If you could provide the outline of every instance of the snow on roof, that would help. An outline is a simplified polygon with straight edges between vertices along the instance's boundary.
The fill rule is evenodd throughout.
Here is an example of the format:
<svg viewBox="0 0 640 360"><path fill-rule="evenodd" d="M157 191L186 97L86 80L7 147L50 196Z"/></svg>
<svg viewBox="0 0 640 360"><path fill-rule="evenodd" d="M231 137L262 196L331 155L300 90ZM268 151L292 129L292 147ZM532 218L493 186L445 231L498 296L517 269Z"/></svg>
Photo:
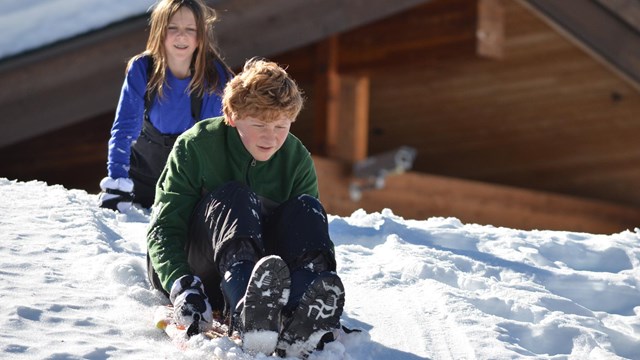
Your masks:
<svg viewBox="0 0 640 360"><path fill-rule="evenodd" d="M145 14L156 1L153 0L21 0L19 1L0 1L0 59L15 55L101 28L128 18Z"/></svg>

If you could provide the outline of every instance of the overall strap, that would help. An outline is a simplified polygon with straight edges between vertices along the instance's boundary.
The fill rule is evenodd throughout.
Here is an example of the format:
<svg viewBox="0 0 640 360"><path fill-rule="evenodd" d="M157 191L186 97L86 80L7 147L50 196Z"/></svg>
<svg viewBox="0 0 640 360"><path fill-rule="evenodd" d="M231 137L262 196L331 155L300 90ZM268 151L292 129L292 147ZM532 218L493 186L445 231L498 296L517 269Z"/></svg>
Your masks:
<svg viewBox="0 0 640 360"><path fill-rule="evenodd" d="M197 121L201 120L201 109L203 101L203 97L199 94L193 92L190 94L191 106L191 111L193 119L197 122Z"/></svg>
<svg viewBox="0 0 640 360"><path fill-rule="evenodd" d="M144 120L150 122L149 115L150 109L152 105L156 95L156 91L150 92L149 89L149 83L151 76L153 72L154 64L153 57L149 55L146 55L147 61L148 61L147 66L147 84L145 89L144 102Z"/></svg>

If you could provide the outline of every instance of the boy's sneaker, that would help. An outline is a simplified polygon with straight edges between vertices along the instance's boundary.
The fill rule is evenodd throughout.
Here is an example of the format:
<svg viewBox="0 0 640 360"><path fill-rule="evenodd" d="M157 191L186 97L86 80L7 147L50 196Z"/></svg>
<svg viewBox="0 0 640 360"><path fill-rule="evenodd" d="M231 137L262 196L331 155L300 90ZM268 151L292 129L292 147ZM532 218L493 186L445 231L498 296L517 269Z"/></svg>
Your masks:
<svg viewBox="0 0 640 360"><path fill-rule="evenodd" d="M285 356L304 358L321 344L323 345L328 334L340 327L340 318L342 314L345 301L344 287L336 272L323 272L311 283L303 295L297 307L290 316L286 317L283 322L283 329L280 335L277 352L280 356Z"/></svg>
<svg viewBox="0 0 640 360"><path fill-rule="evenodd" d="M243 349L251 354L262 353L270 355L274 352L277 342L279 325L281 321L281 311L288 301L290 290L290 274L286 264L279 256L266 256L258 261L254 267L246 291L243 309L240 316L243 332Z"/></svg>

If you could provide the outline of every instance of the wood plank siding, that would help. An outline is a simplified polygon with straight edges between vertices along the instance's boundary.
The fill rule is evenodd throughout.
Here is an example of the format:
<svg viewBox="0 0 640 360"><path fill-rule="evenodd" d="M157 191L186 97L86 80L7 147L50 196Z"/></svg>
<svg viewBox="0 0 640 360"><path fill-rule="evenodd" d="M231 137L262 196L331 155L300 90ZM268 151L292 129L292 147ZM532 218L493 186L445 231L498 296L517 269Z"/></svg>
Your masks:
<svg viewBox="0 0 640 360"><path fill-rule="evenodd" d="M421 172L540 190L608 201L640 207L640 147L637 142L640 131L640 93L632 86L552 29L541 19L516 2L505 0L505 47L503 60L489 60L474 54L476 2L468 0L449 0L430 3L392 18L341 35L339 52L341 72L368 73L371 82L369 154L376 154L405 144L419 149L414 169ZM303 52L311 50L304 50L279 57L293 69L305 69ZM303 125L298 129L301 137L308 139L313 135Z"/></svg>

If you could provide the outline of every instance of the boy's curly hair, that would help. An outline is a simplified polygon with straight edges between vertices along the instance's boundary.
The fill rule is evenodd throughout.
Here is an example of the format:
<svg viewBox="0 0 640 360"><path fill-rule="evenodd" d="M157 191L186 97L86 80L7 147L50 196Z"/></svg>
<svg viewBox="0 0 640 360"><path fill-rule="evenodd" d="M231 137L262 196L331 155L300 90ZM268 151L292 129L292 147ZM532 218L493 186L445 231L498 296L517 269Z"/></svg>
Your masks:
<svg viewBox="0 0 640 360"><path fill-rule="evenodd" d="M273 122L284 117L294 122L303 106L304 100L302 92L293 79L291 79L285 70L277 64L261 58L252 58L245 63L243 71L228 82L225 88L222 103L226 124L230 123L228 118L241 119L248 116L256 118L266 122Z"/></svg>

